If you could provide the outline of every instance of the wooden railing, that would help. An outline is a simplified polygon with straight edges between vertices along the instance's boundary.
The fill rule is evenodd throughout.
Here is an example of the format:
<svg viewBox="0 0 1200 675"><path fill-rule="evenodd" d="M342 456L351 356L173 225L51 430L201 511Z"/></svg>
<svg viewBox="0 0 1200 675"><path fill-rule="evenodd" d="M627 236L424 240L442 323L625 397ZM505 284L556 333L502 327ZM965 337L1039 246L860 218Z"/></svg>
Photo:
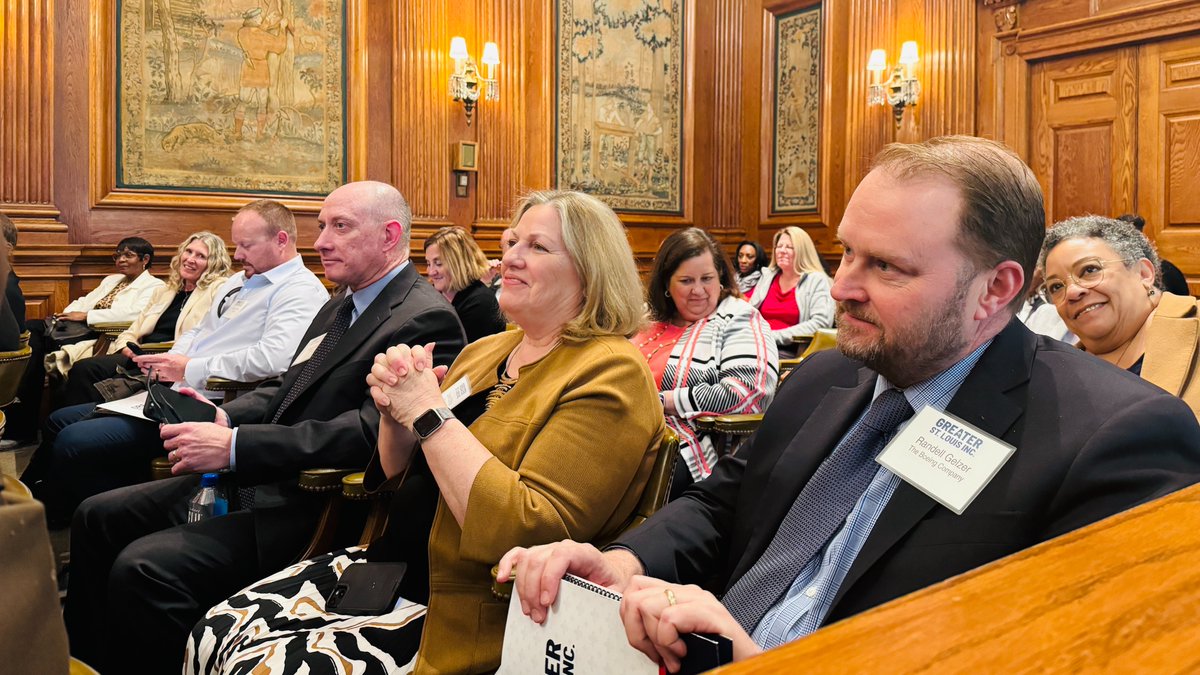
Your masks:
<svg viewBox="0 0 1200 675"><path fill-rule="evenodd" d="M1200 484L1068 534L827 627L806 638L718 671L722 673L770 673L999 673L1056 672L1200 673Z"/></svg>

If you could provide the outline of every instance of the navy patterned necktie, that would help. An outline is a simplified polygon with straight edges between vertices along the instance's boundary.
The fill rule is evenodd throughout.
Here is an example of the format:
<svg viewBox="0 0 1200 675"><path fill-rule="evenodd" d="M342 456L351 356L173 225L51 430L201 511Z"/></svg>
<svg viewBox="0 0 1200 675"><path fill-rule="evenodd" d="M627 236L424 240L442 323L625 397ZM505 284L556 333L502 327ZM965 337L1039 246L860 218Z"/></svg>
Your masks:
<svg viewBox="0 0 1200 675"><path fill-rule="evenodd" d="M819 553L840 528L876 474L878 466L873 460L884 446L886 438L914 413L902 391L889 389L874 400L863 417L839 443L832 455L825 459L799 494L764 553L730 589L722 599L723 604L746 631L752 634L760 620L794 582L807 563Z"/></svg>
<svg viewBox="0 0 1200 675"><path fill-rule="evenodd" d="M328 356L349 327L354 304L351 297L347 296L340 305L329 329L312 355L304 365L303 369L289 388L272 418L272 423L278 423L285 411L303 391L308 385L323 362Z"/></svg>
<svg viewBox="0 0 1200 675"><path fill-rule="evenodd" d="M347 296L340 305L329 329L312 355L304 364L303 369L289 388L280 404L272 417L271 424L278 423L286 409L306 388L322 363L328 356L349 327L354 306L351 296ZM238 489L240 508L252 508L254 500L254 487L243 487Z"/></svg>

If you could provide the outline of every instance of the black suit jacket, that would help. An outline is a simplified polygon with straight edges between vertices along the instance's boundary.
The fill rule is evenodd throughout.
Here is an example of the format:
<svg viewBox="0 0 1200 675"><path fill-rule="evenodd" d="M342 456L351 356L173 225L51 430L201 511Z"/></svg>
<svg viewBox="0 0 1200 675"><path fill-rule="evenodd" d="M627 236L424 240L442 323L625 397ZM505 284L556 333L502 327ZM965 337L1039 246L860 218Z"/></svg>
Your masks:
<svg viewBox="0 0 1200 675"><path fill-rule="evenodd" d="M380 418L365 381L376 355L397 344L415 345L436 342L434 363L450 365L465 344L465 335L454 311L441 295L421 279L410 263L353 323L299 395L287 407L277 425L270 422L305 364L292 365L283 375L222 406L237 428L235 477L239 485L257 485L254 510L259 547L292 544L272 539L272 534L296 529L282 526L285 521L316 517L317 501L296 486L300 471L320 467L360 469L366 466L375 448ZM320 309L300 343L297 354L314 338L326 333L344 296L340 294Z"/></svg>
<svg viewBox="0 0 1200 675"><path fill-rule="evenodd" d="M946 410L1013 445L1017 450L960 517L906 483L901 483L884 509L838 591L826 622L840 619L1200 481L1200 427L1184 402L1132 375L1058 341L1034 335L1015 320L995 337ZM684 583L707 583L717 592L725 591L759 559L804 485L869 403L878 375L833 350L808 358L788 379L764 417L760 431L739 455L722 459L711 476L616 543L638 554L651 576Z"/></svg>

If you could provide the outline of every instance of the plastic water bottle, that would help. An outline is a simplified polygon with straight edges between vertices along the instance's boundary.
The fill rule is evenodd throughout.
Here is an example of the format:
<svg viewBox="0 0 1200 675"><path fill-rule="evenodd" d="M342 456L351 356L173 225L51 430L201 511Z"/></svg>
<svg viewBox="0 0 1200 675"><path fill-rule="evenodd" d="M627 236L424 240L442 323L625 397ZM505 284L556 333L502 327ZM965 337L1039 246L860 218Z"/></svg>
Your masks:
<svg viewBox="0 0 1200 675"><path fill-rule="evenodd" d="M216 516L225 515L228 509L227 501L221 492L218 485L219 474L215 473L207 473L202 476L201 486L194 496L189 500L188 517L188 522L192 523Z"/></svg>

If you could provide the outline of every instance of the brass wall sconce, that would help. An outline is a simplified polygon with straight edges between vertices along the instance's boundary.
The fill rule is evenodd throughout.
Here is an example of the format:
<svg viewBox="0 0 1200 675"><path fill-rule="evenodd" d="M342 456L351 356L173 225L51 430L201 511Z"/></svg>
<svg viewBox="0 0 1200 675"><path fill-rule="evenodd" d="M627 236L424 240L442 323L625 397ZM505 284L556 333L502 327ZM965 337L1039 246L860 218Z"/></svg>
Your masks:
<svg viewBox="0 0 1200 675"><path fill-rule="evenodd" d="M919 80L914 76L914 67L919 59L917 43L913 41L905 41L902 46L899 60L887 81L883 81L883 73L888 70L886 51L882 49L876 49L871 52L867 68L873 75L868 94L868 105L886 105L892 108L896 129L900 127L905 108L917 105L920 95L921 88Z"/></svg>
<svg viewBox="0 0 1200 675"><path fill-rule="evenodd" d="M491 42L485 43L481 59L481 63L487 66L487 77L482 77L474 60L469 56L465 39L461 37L453 37L451 41L450 56L455 61L455 71L450 78L450 93L455 101L463 103L468 125L470 125L473 111L481 96L485 100L494 101L499 99L498 84L494 74L495 67L500 63L497 43Z"/></svg>

